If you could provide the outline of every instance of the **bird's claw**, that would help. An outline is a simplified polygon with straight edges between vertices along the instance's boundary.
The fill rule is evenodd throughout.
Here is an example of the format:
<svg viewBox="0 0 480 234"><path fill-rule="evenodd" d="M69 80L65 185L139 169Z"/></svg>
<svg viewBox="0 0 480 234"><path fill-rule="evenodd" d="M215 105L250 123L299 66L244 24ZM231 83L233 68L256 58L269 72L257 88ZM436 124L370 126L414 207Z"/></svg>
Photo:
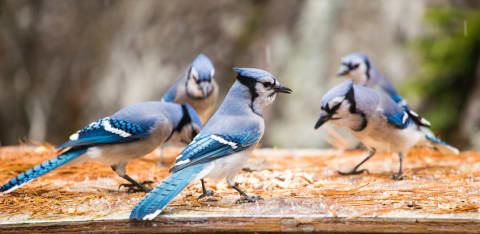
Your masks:
<svg viewBox="0 0 480 234"><path fill-rule="evenodd" d="M205 197L209 197L214 195L214 191L212 190L206 190L206 192L205 192L196 199L199 200Z"/></svg>
<svg viewBox="0 0 480 234"><path fill-rule="evenodd" d="M260 196L256 195L252 196L249 196L243 197L240 199L236 200L235 204L240 204L254 202L261 200L262 200L264 199Z"/></svg>
<svg viewBox="0 0 480 234"><path fill-rule="evenodd" d="M368 173L370 172L366 169L361 169L363 170L352 170L348 172L345 172L337 171L338 174L343 175L356 175L364 173L364 172Z"/></svg>
<svg viewBox="0 0 480 234"><path fill-rule="evenodd" d="M153 181L147 180L148 181L144 181L138 184L140 185L140 186L133 184L120 184L118 189L120 190L123 187L128 188L127 193L145 192L147 193L151 191L152 189L146 187L143 185L149 185L154 183Z"/></svg>
<svg viewBox="0 0 480 234"><path fill-rule="evenodd" d="M397 180L403 180L404 177L400 174L396 174L392 176L392 179Z"/></svg>

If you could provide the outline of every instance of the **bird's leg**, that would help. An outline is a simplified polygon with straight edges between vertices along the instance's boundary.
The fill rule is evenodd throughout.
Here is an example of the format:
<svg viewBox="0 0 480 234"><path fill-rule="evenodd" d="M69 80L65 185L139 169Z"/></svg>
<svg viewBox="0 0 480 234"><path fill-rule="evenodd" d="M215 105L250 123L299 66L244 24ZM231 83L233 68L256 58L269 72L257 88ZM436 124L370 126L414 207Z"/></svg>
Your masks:
<svg viewBox="0 0 480 234"><path fill-rule="evenodd" d="M238 192L242 198L237 200L235 203L238 204L251 202L255 202L259 200L263 200L263 198L257 195L251 196L248 195L239 188L233 184L230 184L230 186Z"/></svg>
<svg viewBox="0 0 480 234"><path fill-rule="evenodd" d="M400 163L398 173L394 175L393 176L392 178L396 180L402 180L403 178L402 173L404 172L402 171L403 165L403 160L404 154L405 153L402 152L398 153L399 159L399 165Z"/></svg>
<svg viewBox="0 0 480 234"><path fill-rule="evenodd" d="M201 195L197 198L200 199L208 196L212 196L214 195L214 191L212 190L207 190L203 179L201 179L202 189L202 195Z"/></svg>
<svg viewBox="0 0 480 234"><path fill-rule="evenodd" d="M164 149L164 145L162 145L159 147L160 149L159 161L157 165L163 167L169 167L169 165L163 163Z"/></svg>
<svg viewBox="0 0 480 234"><path fill-rule="evenodd" d="M361 170L358 170L359 167L373 156L376 152L376 150L375 149L371 149L369 152L369 155L358 164L351 170L348 172L343 172L339 171L337 172L341 175L355 175L360 174L364 172L368 172L369 171L365 169Z"/></svg>
<svg viewBox="0 0 480 234"><path fill-rule="evenodd" d="M152 182L154 181L144 181L140 183L136 181L129 176L127 175L125 170L126 164L124 165L116 166L112 165L111 168L121 177L131 183L129 184L121 184L120 183L119 188L124 187L128 188L127 192L131 193L138 192L147 192L147 193L151 191L152 190L148 188L143 185L154 183Z"/></svg>

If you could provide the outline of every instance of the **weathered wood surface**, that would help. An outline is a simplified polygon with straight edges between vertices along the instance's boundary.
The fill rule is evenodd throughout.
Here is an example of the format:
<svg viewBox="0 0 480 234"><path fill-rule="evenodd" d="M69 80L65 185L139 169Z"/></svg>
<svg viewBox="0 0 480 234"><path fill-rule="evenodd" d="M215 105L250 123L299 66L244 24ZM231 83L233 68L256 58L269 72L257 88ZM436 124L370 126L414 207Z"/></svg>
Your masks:
<svg viewBox="0 0 480 234"><path fill-rule="evenodd" d="M393 233L480 233L480 221L456 219L444 219L372 218L357 218L349 220L342 218L296 217L161 217L149 222L121 220L62 222L27 224L0 225L0 233L37 233L54 232L73 233L77 232L102 233L106 232L125 233L179 232L205 232L220 231L243 232L338 232L365 233L380 233L384 232Z"/></svg>
<svg viewBox="0 0 480 234"><path fill-rule="evenodd" d="M361 160L364 152L342 152L331 150L283 150L261 149L254 152L249 168L257 171L240 173L236 181L250 194L259 194L266 199L255 203L236 205L237 194L224 183L217 185L207 184L216 191L214 198L197 200L201 190L199 182L191 185L174 200L157 219L151 222L135 222L127 220L130 211L145 193L129 194L118 190L118 185L125 182L116 176L108 166L93 162L58 169L9 194L0 195L0 232L14 232L18 233L58 231L65 232L170 232L197 231L315 231L370 232L480 232L480 153L468 152L458 155L442 155L427 149L414 149L407 155L405 162L405 178L400 181L391 180L391 176L398 166L395 156L380 154L365 164L369 174L350 176L339 176L335 170L348 170ZM54 155L53 148L43 146L34 148L26 147L14 148L8 147L0 148L0 182L4 183L18 173ZM159 182L168 175L168 169L156 166L156 153L130 163L128 171L134 178ZM171 149L168 153L173 157L177 151Z"/></svg>

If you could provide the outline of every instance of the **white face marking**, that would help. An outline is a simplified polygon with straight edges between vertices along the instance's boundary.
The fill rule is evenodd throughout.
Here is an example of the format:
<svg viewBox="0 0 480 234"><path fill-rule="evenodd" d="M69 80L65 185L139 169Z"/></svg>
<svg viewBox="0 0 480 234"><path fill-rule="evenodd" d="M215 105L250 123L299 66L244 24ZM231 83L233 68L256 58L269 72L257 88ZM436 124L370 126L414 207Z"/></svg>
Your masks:
<svg viewBox="0 0 480 234"><path fill-rule="evenodd" d="M199 76L199 74L193 66L191 69L190 76L191 74L191 76L194 80L198 80Z"/></svg>
<svg viewBox="0 0 480 234"><path fill-rule="evenodd" d="M367 67L365 63L361 58L356 57L352 59L348 61L348 60L345 62L352 64L354 67L354 65L358 65L359 66L351 70L350 71L348 75L350 77L354 79L355 84L360 85L366 85L367 79L366 70L367 72Z"/></svg>
<svg viewBox="0 0 480 234"><path fill-rule="evenodd" d="M237 145L237 143L225 140L225 139L219 136L213 135L210 136L210 137L215 140L219 142L220 143L227 145L229 145L234 149L238 148Z"/></svg>
<svg viewBox="0 0 480 234"><path fill-rule="evenodd" d="M152 220L161 213L162 209L158 209L160 210L157 210L153 213L147 215L142 219L145 220Z"/></svg>
<svg viewBox="0 0 480 234"><path fill-rule="evenodd" d="M103 121L103 125L105 130L116 134L121 136L122 137L127 137L131 136L131 134L120 129L115 128L111 126L108 120L109 119L107 119Z"/></svg>
<svg viewBox="0 0 480 234"><path fill-rule="evenodd" d="M336 97L332 99L329 103L329 107L332 108L338 104L344 101L345 99L345 97Z"/></svg>
<svg viewBox="0 0 480 234"><path fill-rule="evenodd" d="M215 74L215 69L212 69L211 72L210 77L213 78Z"/></svg>
<svg viewBox="0 0 480 234"><path fill-rule="evenodd" d="M406 100L404 99L398 104L401 106L407 106L408 105Z"/></svg>

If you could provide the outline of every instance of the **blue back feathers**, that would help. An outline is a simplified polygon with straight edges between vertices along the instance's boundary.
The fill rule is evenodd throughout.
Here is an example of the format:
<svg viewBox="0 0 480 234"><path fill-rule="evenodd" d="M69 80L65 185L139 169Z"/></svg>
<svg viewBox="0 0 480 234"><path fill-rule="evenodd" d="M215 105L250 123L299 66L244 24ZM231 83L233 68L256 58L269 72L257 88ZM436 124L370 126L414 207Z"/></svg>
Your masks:
<svg viewBox="0 0 480 234"><path fill-rule="evenodd" d="M195 69L198 73L199 77L198 78L199 81L207 81L211 80L212 71L214 70L214 67L211 61L208 57L203 54L199 54L194 60L191 65L191 67Z"/></svg>
<svg viewBox="0 0 480 234"><path fill-rule="evenodd" d="M184 104L187 110L189 116L190 116L192 123L196 124L197 125L201 128L202 128L202 123L198 115L198 113L188 104L186 103Z"/></svg>
<svg viewBox="0 0 480 234"><path fill-rule="evenodd" d="M254 68L241 68L235 67L234 70L239 73L240 76L255 79L257 80L263 77L270 77L274 78L274 76L268 72L260 69Z"/></svg>

